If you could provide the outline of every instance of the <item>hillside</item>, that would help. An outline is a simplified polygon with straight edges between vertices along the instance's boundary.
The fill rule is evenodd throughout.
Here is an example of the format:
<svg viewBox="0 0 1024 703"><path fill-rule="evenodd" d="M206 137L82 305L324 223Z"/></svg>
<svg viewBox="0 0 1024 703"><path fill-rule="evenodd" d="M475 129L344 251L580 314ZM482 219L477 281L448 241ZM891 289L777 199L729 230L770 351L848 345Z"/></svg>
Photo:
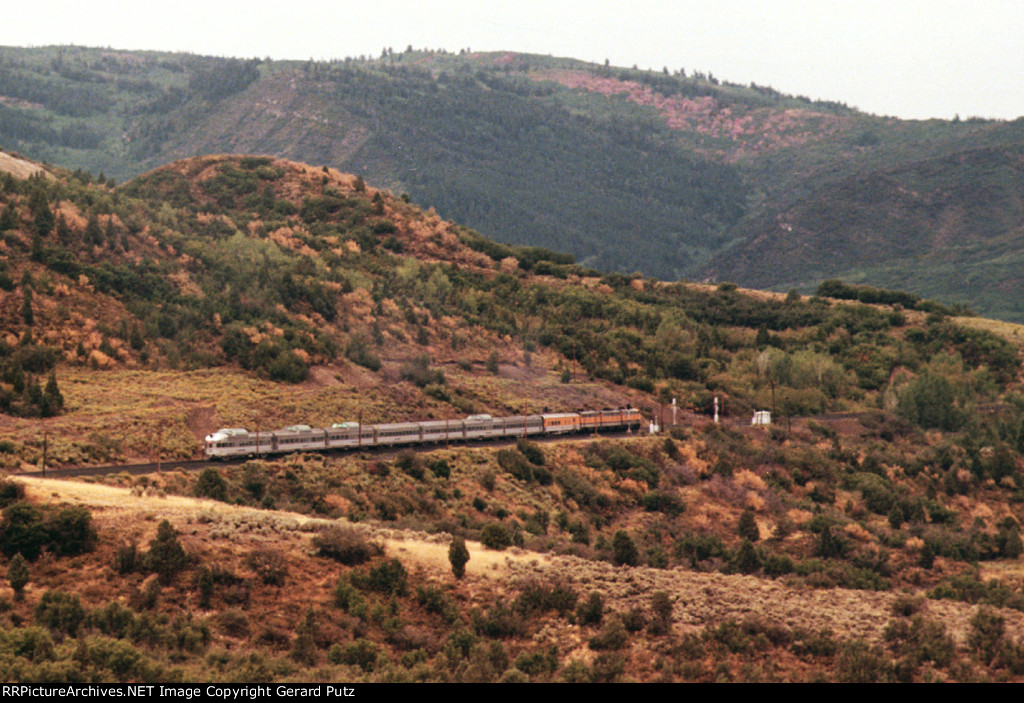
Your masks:
<svg viewBox="0 0 1024 703"><path fill-rule="evenodd" d="M29 497L87 508L93 516L101 545L86 557L75 557L76 596L90 615L67 634L64 647L56 649L38 629L5 630L6 646L36 638L34 661L20 669L18 681L59 680L83 660L93 681L385 681L642 680L767 681L826 680L829 661L839 660L840 677L861 681L876 674L889 631L922 619L898 616L900 608L924 609L931 622L943 622L956 642L966 644L975 629L976 607L952 601L919 602L886 593L833 588L810 590L751 576L644 567L617 567L609 563L516 548L497 552L470 541L466 577L453 584L446 537L365 524L345 527L350 539L381 548L402 565L404 592L346 589L348 575L368 572L316 556L316 531L339 523L299 514L226 505L212 501L73 482L26 479ZM110 575L127 544L149 545L156 533L154 513L173 524L195 568L215 576L207 602L180 577L168 584L142 574ZM66 587L61 562L36 563L23 599L8 610L8 617L18 615L50 589ZM548 604L553 583L559 595L600 593L601 615L590 625L569 602ZM1024 614L1008 611L1003 638L1024 635ZM941 662L944 656L942 636L930 631L920 646ZM667 630L660 630L651 597L656 593L668 598ZM608 613L628 613L643 624L624 628ZM67 644L78 635L77 660L66 658ZM459 628L460 617L475 619L478 630ZM277 568L255 567L254 555Z"/></svg>
<svg viewBox="0 0 1024 703"><path fill-rule="evenodd" d="M1024 576L1021 571L1024 422L1018 325L954 316L948 307L876 290L871 304L601 273L547 249L500 245L351 174L271 157L218 155L176 161L118 186L82 171L0 176L0 468L0 547L8 580L0 588L0 670L9 681L215 680L484 681L1019 680L1024 674ZM263 428L562 411L624 405L667 424L663 435L586 436L482 446L425 447L403 452L307 453L185 471L53 481L55 467L198 457L203 435L219 427ZM447 556L454 537L469 545L466 576L457 579ZM750 426L751 411L767 407L776 419L770 428ZM722 422L711 420L716 396Z"/></svg>
<svg viewBox="0 0 1024 703"><path fill-rule="evenodd" d="M729 276L753 286L811 288L823 279L838 278L857 283L877 283L947 300L951 290L959 290L959 299L995 318L1021 320L1020 252L1024 249L1022 220L1024 151L1019 143L1002 147L962 148L950 154L844 178L782 207L771 207L766 214L741 226L745 234L735 246L713 260L705 271L710 275ZM1007 130L1020 134L1020 128L1007 126Z"/></svg>
<svg viewBox="0 0 1024 703"><path fill-rule="evenodd" d="M637 271L662 278L733 280L743 285L809 292L824 278L840 277L877 286L902 288L1009 320L1024 320L1013 293L1020 285L1013 251L1021 228L1019 163L1021 124L979 120L914 122L867 115L843 105L787 96L765 86L737 86L700 72L635 70L515 53L453 55L436 52L387 52L379 58L308 63L220 59L183 55L55 47L0 50L0 144L35 158L124 180L177 158L221 152L269 154L355 173L499 241L568 251L584 264L605 271Z"/></svg>

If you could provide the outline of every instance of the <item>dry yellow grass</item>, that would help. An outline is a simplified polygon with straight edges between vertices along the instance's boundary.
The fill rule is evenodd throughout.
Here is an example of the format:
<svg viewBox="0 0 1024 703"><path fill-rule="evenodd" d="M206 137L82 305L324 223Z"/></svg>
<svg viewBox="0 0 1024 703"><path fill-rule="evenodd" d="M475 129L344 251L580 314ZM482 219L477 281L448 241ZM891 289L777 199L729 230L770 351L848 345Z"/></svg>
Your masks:
<svg viewBox="0 0 1024 703"><path fill-rule="evenodd" d="M966 327L987 331L1003 338L1019 348L1024 348L1024 325L1009 322L978 317L958 317L955 322Z"/></svg>
<svg viewBox="0 0 1024 703"><path fill-rule="evenodd" d="M41 172L49 175L42 167L32 162L12 155L4 152L0 151L0 172L5 172L10 173L20 179L24 179Z"/></svg>
<svg viewBox="0 0 1024 703"><path fill-rule="evenodd" d="M379 374L347 362L312 367L308 381L295 385L273 383L232 367L188 371L125 368L116 362L105 368L61 365L57 375L67 411L59 417L43 419L0 416L0 439L15 443L16 451L0 456L0 470L34 468L41 460L43 433L48 436L48 463L50 467L126 461L155 461L158 453L165 459L198 457L203 436L220 427L242 427L267 431L297 423L321 426L360 419L367 424L461 416L452 406L424 395L399 376L404 357L386 359ZM537 352L527 361L510 346L504 351L499 374L484 372L485 346L465 348L458 355L450 350L435 349L433 366L444 370L449 390L470 402L472 411L502 415L599 406L610 407L640 402L637 392L610 389L594 382L561 383L555 370L559 357L548 351ZM467 371L456 362L472 360L477 364ZM93 450L98 444L113 448L101 453Z"/></svg>

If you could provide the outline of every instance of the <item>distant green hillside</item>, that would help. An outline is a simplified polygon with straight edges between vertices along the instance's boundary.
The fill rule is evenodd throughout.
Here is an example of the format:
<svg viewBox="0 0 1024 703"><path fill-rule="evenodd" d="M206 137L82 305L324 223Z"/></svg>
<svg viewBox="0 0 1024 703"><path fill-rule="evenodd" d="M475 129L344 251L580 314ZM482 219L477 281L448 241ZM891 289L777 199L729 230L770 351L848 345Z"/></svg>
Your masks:
<svg viewBox="0 0 1024 703"><path fill-rule="evenodd" d="M768 87L725 84L709 76L615 68L564 59L507 53L457 55L429 52L388 53L374 60L287 62L220 59L188 55L53 47L38 49L0 49L0 146L39 159L124 180L177 158L212 153L270 154L352 171L500 241L568 250L583 264L606 270L635 271L668 279L709 277L762 287L811 289L826 276L906 289L1010 319L1024 319L1024 313L1006 299L1019 289L1016 236L1024 227L1017 174L1023 125L979 120L910 122L865 115L842 105L783 95Z"/></svg>
<svg viewBox="0 0 1024 703"><path fill-rule="evenodd" d="M1019 140L1009 146L966 149L888 169L853 176L826 185L789 204L767 208L765 213L742 224L740 244L717 257L707 269L708 275L727 275L755 286L811 290L825 277L916 291L926 296L964 302L993 317L1016 320L1024 318L1024 279L1020 275L1024 259L1024 140ZM1014 123L1005 130L1024 137L1024 125Z"/></svg>

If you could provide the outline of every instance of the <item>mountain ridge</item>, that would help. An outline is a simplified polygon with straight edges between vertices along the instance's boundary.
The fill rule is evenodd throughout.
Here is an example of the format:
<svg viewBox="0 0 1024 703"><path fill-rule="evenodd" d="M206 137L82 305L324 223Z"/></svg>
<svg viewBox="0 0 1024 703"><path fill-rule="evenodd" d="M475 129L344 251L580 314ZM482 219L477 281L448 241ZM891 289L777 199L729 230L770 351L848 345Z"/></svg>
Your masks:
<svg viewBox="0 0 1024 703"><path fill-rule="evenodd" d="M820 280L835 274L880 287L899 287L1012 320L1024 320L1024 312L1011 296L988 293L1018 289L1019 277L999 259L1002 243L1022 226L1019 208L977 237L975 221L998 220L1000 208L1020 196L1002 173L962 162L959 157L991 148L1012 156L1024 141L1021 121L906 121L864 114L840 104L784 95L766 86L737 86L700 73L642 71L511 52L457 55L438 52L386 52L379 59L309 62L217 59L187 55L51 47L0 50L1 143L35 157L126 178L175 159L208 153L263 153L352 171L500 241L569 251L580 261L603 270L640 271L657 277L730 280L746 285L812 292ZM853 261L843 270L827 252L834 229L806 217L790 236L803 252L820 252L811 260L778 257L766 248L780 219L800 219L800 212L822 213L824 222L844 216L867 192L848 187L859 180L883 184L894 173L892 187L917 191L925 198L957 196L957 184L971 184L974 193L1007 190L1004 200L977 205L971 216L943 221L950 242L968 238L978 253L956 262L971 269L973 285L950 282L943 267L928 271L921 232L935 226L920 207L879 194L878 217L846 228ZM909 231L917 240L883 267L862 265L880 240L893 243ZM756 261L776 259L769 271L756 271ZM921 275L900 276L900 266Z"/></svg>

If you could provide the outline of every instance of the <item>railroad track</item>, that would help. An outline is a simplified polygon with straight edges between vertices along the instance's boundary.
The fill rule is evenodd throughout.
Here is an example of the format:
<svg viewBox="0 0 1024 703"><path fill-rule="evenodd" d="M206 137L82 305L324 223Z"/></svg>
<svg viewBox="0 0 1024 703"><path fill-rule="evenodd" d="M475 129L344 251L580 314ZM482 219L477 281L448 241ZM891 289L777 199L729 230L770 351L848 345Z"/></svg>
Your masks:
<svg viewBox="0 0 1024 703"><path fill-rule="evenodd" d="M169 461L154 463L58 468L18 473L22 476L69 478L75 477L100 476L121 473L140 475L168 471L191 471L200 470L209 466L214 467L243 464L251 459L246 457L239 457L214 460L202 459ZM364 447L356 449L336 449L317 452L296 452L332 455L359 453L387 457L395 456L402 451L412 451L416 453L427 453L446 447L444 443L426 445L408 445L400 447ZM846 419L862 419L875 413L869 411L852 411L848 412L825 413L794 418L828 422ZM529 441L539 443L546 443L564 441L590 441L595 435L578 434L574 435L530 435ZM512 446L519 438L500 437L458 442L455 446ZM605 438L643 436L642 432L621 431L603 432L598 437ZM739 427L749 425L748 421L739 417L723 418L722 424ZM1006 405L1001 403L991 403L978 407L985 412L995 412ZM275 455L274 459L283 459L290 455Z"/></svg>
<svg viewBox="0 0 1024 703"><path fill-rule="evenodd" d="M19 476L50 477L48 478L95 476L123 473L138 475L153 473L160 471L195 470L203 468L213 462L205 460L168 461L156 463L140 464L119 464L115 465L55 468L20 473ZM225 463L242 463L240 462L221 462Z"/></svg>
<svg viewBox="0 0 1024 703"><path fill-rule="evenodd" d="M219 467L243 464L253 459L246 457L233 457L215 460L203 459L164 461L157 463L129 464L59 468L51 468L40 471L20 472L18 476L57 478L68 478L98 476L125 473L132 475L142 475L170 471L195 471L210 467ZM383 458L395 457L402 452L427 453L446 448L444 443L426 445L409 445L398 447L365 447L357 449L337 449L318 451L300 451L295 454L350 455L371 455ZM514 446L520 438L499 437L457 442L451 447ZM596 439L594 434L577 434L571 435L538 435L529 437L529 441L541 444L570 441L591 441ZM596 438L624 438L644 435L639 432L628 432L621 430L613 432L601 432ZM293 455L275 454L272 458L259 457L271 461L284 460Z"/></svg>

